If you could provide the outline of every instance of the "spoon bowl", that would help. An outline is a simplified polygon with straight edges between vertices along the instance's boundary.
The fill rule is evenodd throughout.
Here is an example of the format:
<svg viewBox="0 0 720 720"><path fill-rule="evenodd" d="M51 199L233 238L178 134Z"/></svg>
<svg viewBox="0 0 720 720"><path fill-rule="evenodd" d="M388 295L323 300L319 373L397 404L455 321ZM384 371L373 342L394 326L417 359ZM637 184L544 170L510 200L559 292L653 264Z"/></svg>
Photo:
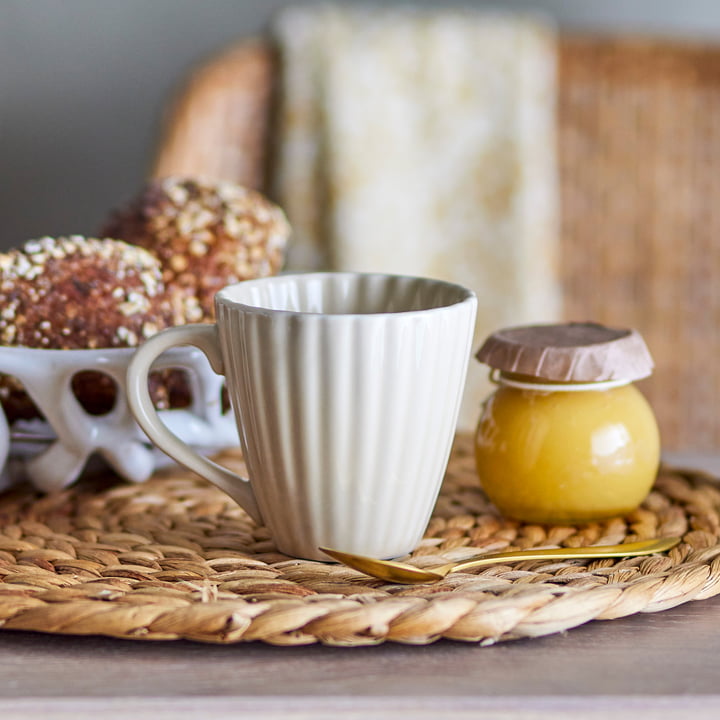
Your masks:
<svg viewBox="0 0 720 720"><path fill-rule="evenodd" d="M321 546L321 551L338 561L350 567L373 577L397 584L419 584L437 582L452 572L496 564L500 562L514 562L528 560L557 560L607 558L647 555L666 551L677 545L681 541L681 537L670 537L623 544L570 548L533 549L476 555L460 562L454 562L431 568L421 568L402 562L374 558L345 552Z"/></svg>

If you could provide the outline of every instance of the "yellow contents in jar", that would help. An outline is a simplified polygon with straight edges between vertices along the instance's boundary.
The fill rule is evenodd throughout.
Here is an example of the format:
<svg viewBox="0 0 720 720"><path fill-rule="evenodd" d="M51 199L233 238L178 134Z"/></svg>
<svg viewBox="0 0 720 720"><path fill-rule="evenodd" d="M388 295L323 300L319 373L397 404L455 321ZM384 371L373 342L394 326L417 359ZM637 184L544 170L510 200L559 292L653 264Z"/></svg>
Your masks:
<svg viewBox="0 0 720 720"><path fill-rule="evenodd" d="M644 500L652 485L659 465L660 443L657 425L653 412L644 397L633 384L618 387L574 392L533 390L502 386L486 401L478 426L475 445L477 469L483 488L491 500L504 515L529 522L566 523L582 522L628 513Z"/></svg>

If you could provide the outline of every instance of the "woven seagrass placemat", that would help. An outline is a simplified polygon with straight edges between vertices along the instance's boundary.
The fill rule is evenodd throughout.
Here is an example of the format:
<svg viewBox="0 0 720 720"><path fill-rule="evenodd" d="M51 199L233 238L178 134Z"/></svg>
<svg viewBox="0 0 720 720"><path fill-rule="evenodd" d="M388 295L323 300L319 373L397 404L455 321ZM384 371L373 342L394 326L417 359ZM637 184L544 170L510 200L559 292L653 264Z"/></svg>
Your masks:
<svg viewBox="0 0 720 720"><path fill-rule="evenodd" d="M97 634L142 640L182 638L217 643L260 641L280 645L319 643L354 646L391 641L424 645L441 638L487 643L554 633L594 619L611 619L641 612L653 612L720 593L720 484L700 473L664 470L643 507L629 516L577 527L527 525L501 518L484 497L475 475L469 437L457 440L443 489L423 542L413 554L413 563L431 565L485 551L552 545L606 544L669 535L683 535L683 543L665 555L614 560L515 563L451 575L437 584L418 586L389 585L339 565L292 559L278 553L266 528L255 526L245 513L216 489L178 468L162 471L144 485L126 485L101 477L90 478L56 495L41 496L24 486L0 496L0 622L3 628L78 635ZM242 464L239 454L228 451L221 461L236 468Z"/></svg>

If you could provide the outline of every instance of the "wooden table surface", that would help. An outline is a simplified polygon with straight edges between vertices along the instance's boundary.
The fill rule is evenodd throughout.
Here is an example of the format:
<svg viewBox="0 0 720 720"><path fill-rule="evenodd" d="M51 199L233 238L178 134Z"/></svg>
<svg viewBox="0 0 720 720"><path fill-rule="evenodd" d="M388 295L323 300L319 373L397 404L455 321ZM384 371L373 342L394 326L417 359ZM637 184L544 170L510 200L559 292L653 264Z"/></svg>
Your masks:
<svg viewBox="0 0 720 720"><path fill-rule="evenodd" d="M379 647L342 649L318 646L287 648L255 644L216 646L185 642L142 642L93 637L67 637L0 630L0 718L126 719L243 718L428 718L559 719L564 718L632 720L679 718L696 720L720 717L720 596L655 614L642 614L619 620L590 623L563 634L484 647L447 641L420 647L385 644Z"/></svg>
<svg viewBox="0 0 720 720"><path fill-rule="evenodd" d="M658 720L720 718L720 602L719 598L689 604L661 613L585 625L564 634L483 647L446 641L422 648L388 644L379 647L342 649L317 646L286 648L259 645L211 646L187 642L151 643L91 637L60 637L21 632L0 632L0 712L3 718L130 718L159 720L193 718L370 718L557 718Z"/></svg>

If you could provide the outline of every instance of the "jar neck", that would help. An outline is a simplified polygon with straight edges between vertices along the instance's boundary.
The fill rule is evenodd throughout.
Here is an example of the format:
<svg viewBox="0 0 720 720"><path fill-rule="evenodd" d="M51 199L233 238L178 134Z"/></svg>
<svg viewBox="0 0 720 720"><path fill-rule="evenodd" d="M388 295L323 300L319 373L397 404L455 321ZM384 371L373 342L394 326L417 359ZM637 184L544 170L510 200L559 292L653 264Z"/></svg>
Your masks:
<svg viewBox="0 0 720 720"><path fill-rule="evenodd" d="M604 391L629 385L633 381L625 379L615 379L595 382L575 383L567 383L545 382L541 379L531 381L517 379L493 368L490 372L490 382L501 386L547 393L552 392L573 392Z"/></svg>

